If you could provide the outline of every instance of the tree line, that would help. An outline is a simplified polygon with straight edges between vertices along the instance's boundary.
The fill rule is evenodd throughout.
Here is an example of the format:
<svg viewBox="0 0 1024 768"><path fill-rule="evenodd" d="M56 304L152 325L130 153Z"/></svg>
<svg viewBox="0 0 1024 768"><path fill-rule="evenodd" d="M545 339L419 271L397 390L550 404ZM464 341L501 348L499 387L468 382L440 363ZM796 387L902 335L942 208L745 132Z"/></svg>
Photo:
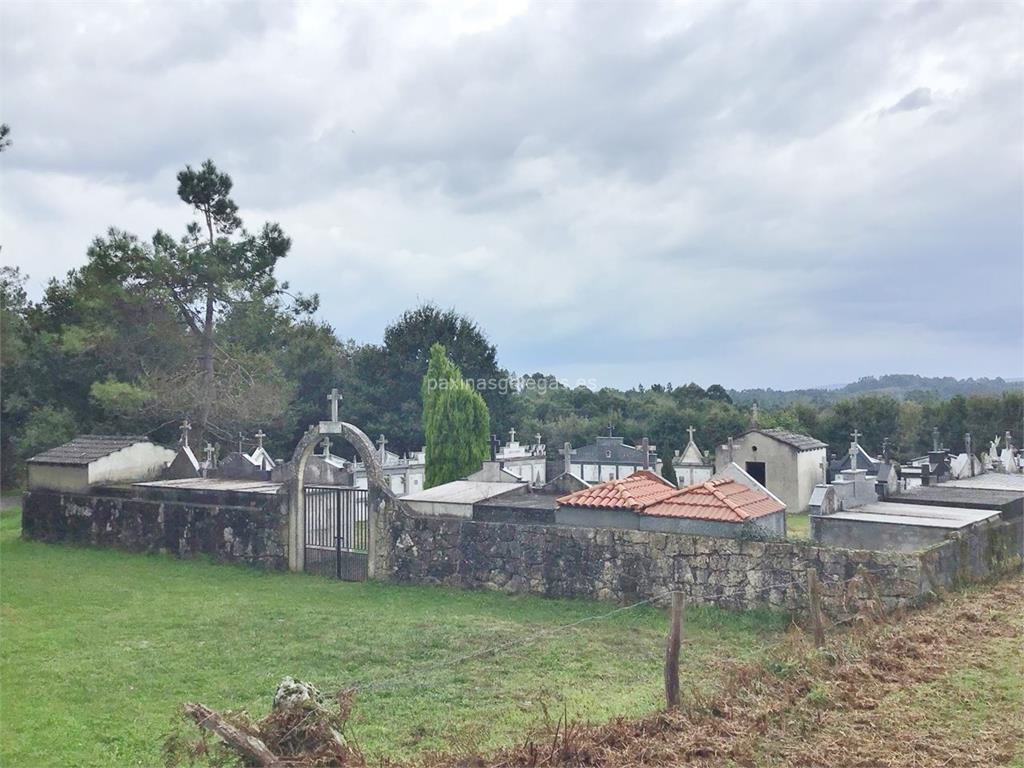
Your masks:
<svg viewBox="0 0 1024 768"><path fill-rule="evenodd" d="M356 344L316 317L318 297L297 294L275 277L275 267L290 253L291 239L272 221L248 230L232 198L232 179L209 161L178 174L178 196L191 215L179 238L160 231L145 239L114 227L91 243L85 265L49 282L38 302L27 299L25 274L15 267L0 267L0 478L6 487L23 480L23 460L80 432L143 434L170 445L177 441L177 424L188 416L197 426L196 442L211 442L224 454L261 428L271 436L266 443L275 456L286 458L308 425L324 418L327 391L339 385L343 393L342 414L373 436L387 434L389 448L402 452L425 445L423 382L436 343L465 380L512 383L517 377L499 365L497 350L473 319L428 303L407 310L386 327L380 344ZM479 388L487 414L474 413L469 421L477 432L481 423L503 439L512 426L522 435L540 434L552 452L566 440L578 446L609 430L632 442L649 436L664 460L686 445L686 427L696 426L699 446L708 450L750 426L750 405L736 402L722 385L659 385L622 390L562 386L553 375L538 372L522 378L530 386ZM906 458L930 448L932 427L938 427L947 447L960 449L964 432L973 432L977 446L1008 429L1018 433L1024 420L1024 397L1018 387L998 394L903 399L873 394L826 402L763 403L759 423L814 435L842 452L856 426L868 451L877 454L885 437Z"/></svg>

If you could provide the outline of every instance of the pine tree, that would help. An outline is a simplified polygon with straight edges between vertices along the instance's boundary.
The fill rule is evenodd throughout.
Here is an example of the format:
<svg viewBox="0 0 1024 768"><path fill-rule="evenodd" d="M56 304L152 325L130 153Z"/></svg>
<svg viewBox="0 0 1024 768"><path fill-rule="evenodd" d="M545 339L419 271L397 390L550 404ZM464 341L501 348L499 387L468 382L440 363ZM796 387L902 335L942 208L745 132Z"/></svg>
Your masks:
<svg viewBox="0 0 1024 768"><path fill-rule="evenodd" d="M421 386L423 405L423 424L426 441L426 455L427 459L425 487L429 488L458 479L479 469L489 454L489 415L486 404L480 394L464 381L460 369L447 357L444 345L436 343L431 346L428 369Z"/></svg>

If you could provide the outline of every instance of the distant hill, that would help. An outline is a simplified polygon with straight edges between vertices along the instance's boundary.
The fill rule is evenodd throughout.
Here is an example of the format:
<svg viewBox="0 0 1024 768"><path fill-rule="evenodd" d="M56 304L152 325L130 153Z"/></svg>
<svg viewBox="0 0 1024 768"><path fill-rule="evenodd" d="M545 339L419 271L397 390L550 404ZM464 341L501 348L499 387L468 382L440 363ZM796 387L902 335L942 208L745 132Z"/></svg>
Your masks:
<svg viewBox="0 0 1024 768"><path fill-rule="evenodd" d="M927 377L911 374L890 374L879 377L867 376L847 385L793 390L755 389L729 390L729 394L736 404L749 404L755 401L762 407L784 407L796 402L809 402L821 404L868 394L883 395L901 399L921 400L930 398L947 399L956 395L997 395L1007 391L1021 391L1024 387L1024 381L1019 379L987 378L958 379L951 377Z"/></svg>

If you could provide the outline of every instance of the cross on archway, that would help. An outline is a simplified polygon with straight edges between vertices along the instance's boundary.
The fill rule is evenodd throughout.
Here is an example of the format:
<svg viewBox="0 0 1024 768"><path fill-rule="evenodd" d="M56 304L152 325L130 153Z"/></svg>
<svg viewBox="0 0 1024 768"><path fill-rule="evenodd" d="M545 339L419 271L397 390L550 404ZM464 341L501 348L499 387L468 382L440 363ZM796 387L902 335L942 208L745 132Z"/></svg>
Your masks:
<svg viewBox="0 0 1024 768"><path fill-rule="evenodd" d="M330 402L331 414L331 421L335 422L339 421L339 405L342 399L343 399L341 394L337 388L333 388L327 398Z"/></svg>

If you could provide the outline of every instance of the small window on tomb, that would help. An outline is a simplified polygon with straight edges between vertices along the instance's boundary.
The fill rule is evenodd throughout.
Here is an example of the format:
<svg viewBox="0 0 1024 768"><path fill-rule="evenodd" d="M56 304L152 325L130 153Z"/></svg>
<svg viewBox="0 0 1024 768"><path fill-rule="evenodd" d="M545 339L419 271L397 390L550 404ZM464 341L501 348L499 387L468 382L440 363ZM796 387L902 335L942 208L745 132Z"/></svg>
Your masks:
<svg viewBox="0 0 1024 768"><path fill-rule="evenodd" d="M609 450L606 450L605 453L605 457L607 458L611 458L612 454L613 453Z"/></svg>

